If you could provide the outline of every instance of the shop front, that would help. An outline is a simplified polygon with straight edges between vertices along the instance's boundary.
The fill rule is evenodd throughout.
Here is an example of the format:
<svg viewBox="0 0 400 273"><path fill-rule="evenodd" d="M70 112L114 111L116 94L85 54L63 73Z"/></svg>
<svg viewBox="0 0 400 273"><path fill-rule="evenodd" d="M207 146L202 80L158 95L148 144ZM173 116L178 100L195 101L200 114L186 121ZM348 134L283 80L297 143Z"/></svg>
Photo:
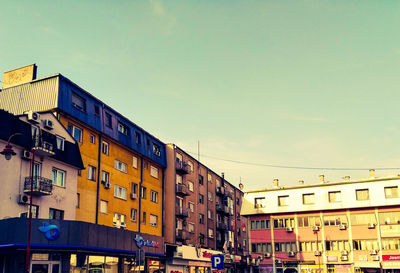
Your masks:
<svg viewBox="0 0 400 273"><path fill-rule="evenodd" d="M212 268L211 259L213 255L222 254L222 252L193 246L176 246L176 250L174 251L173 256L167 261L166 268L166 273L212 273Z"/></svg>
<svg viewBox="0 0 400 273"><path fill-rule="evenodd" d="M354 272L357 273L380 273L380 262L374 261L376 262L369 261L365 261L363 262L354 262Z"/></svg>
<svg viewBox="0 0 400 273"><path fill-rule="evenodd" d="M382 265L383 273L400 273L400 255L396 255L396 254L394 255L382 255Z"/></svg>
<svg viewBox="0 0 400 273"><path fill-rule="evenodd" d="M101 273L105 272L116 273L140 272L159 273L165 273L164 240L157 236L137 233L121 229L77 221L38 219L32 219L31 236L31 252L30 273ZM0 230L5 231L0 236L0 272L25 272L25 260L27 245L27 218L8 218L0 221Z"/></svg>

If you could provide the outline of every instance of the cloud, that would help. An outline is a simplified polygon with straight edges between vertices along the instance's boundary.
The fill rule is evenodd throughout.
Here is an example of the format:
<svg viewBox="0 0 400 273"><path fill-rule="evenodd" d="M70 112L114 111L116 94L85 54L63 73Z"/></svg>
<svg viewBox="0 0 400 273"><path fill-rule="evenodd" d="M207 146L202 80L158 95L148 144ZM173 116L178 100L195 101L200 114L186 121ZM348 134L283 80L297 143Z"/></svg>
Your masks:
<svg viewBox="0 0 400 273"><path fill-rule="evenodd" d="M153 13L157 15L165 15L165 10L163 6L161 1L157 0L149 0L150 3L153 9Z"/></svg>

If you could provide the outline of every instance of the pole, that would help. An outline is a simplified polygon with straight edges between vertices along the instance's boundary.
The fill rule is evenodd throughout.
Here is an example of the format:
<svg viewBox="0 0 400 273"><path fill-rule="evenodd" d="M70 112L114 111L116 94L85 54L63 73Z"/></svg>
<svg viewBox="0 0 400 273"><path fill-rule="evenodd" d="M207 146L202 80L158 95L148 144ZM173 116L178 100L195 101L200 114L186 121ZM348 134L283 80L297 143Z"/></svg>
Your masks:
<svg viewBox="0 0 400 273"><path fill-rule="evenodd" d="M30 271L30 251L31 237L31 233L32 213L32 204L33 188L34 182L33 184L34 176L34 151L33 149L31 150L32 156L30 164L30 173L31 177L30 182L30 199L29 204L28 221L27 240L26 262L26 265L25 272L29 273ZM35 182L38 183L38 181Z"/></svg>
<svg viewBox="0 0 400 273"><path fill-rule="evenodd" d="M317 272L321 273L321 269L320 258L320 254L318 257L318 265L319 271ZM318 240L318 231L315 231L316 236L317 250L318 251L319 251Z"/></svg>

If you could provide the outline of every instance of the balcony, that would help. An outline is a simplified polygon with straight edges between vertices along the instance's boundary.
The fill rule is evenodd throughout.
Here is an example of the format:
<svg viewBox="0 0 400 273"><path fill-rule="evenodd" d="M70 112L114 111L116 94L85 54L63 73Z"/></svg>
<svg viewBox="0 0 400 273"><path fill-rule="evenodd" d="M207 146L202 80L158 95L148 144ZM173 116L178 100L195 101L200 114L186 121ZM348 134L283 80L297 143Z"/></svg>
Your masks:
<svg viewBox="0 0 400 273"><path fill-rule="evenodd" d="M227 225L226 224L222 222L218 222L217 225L217 229L225 230L227 227Z"/></svg>
<svg viewBox="0 0 400 273"><path fill-rule="evenodd" d="M228 206L227 206L223 204L216 204L216 208L217 212L225 214L229 214L229 210Z"/></svg>
<svg viewBox="0 0 400 273"><path fill-rule="evenodd" d="M41 137L34 137L33 140L32 151L36 152L35 153L35 155L42 156L50 156L55 155L54 148L52 143L48 141L46 141Z"/></svg>
<svg viewBox="0 0 400 273"><path fill-rule="evenodd" d="M217 195L221 195L224 196L225 194L225 188L223 187L217 187L216 189L216 193Z"/></svg>
<svg viewBox="0 0 400 273"><path fill-rule="evenodd" d="M44 195L48 195L52 194L53 184L52 185L52 180L42 177L38 176L33 176L35 177L25 177L24 188L24 192L26 193L30 193L31 189L31 185L33 184L33 194L39 196Z"/></svg>
<svg viewBox="0 0 400 273"><path fill-rule="evenodd" d="M190 173L190 166L184 161L182 161L178 159L176 161L176 172L182 174L186 174Z"/></svg>
<svg viewBox="0 0 400 273"><path fill-rule="evenodd" d="M185 196L189 195L188 189L187 189L186 185L182 184L176 184L176 194L181 196Z"/></svg>
<svg viewBox="0 0 400 273"><path fill-rule="evenodd" d="M185 218L189 216L189 210L187 208L179 207L181 206L176 206L175 213L176 217Z"/></svg>
<svg viewBox="0 0 400 273"><path fill-rule="evenodd" d="M180 241L183 242L189 239L188 236L188 234L186 230L178 229L176 229L176 241Z"/></svg>

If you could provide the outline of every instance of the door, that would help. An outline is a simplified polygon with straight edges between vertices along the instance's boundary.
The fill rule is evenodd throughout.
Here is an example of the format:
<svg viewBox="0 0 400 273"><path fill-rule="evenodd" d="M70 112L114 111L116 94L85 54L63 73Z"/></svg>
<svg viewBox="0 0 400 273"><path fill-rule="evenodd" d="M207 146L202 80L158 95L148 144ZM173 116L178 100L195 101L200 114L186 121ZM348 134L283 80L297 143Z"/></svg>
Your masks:
<svg viewBox="0 0 400 273"><path fill-rule="evenodd" d="M61 273L61 269L60 262L58 261L33 261L31 264L31 268L30 273Z"/></svg>

